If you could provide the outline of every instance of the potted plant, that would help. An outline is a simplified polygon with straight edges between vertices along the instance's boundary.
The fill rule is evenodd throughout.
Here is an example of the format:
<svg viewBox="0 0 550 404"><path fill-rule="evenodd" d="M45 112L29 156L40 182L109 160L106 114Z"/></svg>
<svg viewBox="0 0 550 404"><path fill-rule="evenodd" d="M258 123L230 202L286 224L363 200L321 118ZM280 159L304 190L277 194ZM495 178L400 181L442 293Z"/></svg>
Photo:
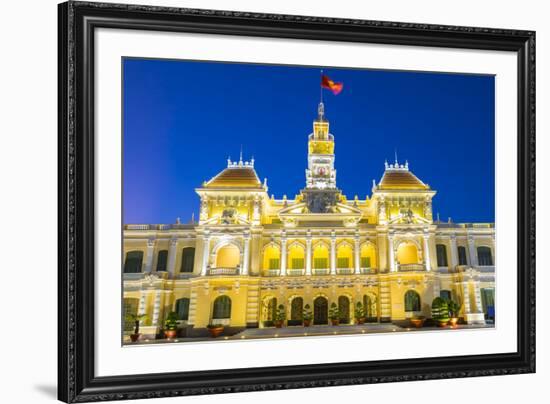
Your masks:
<svg viewBox="0 0 550 404"><path fill-rule="evenodd" d="M277 309L277 310L274 323L276 328L281 328L283 325L286 318L286 312L284 304L280 304Z"/></svg>
<svg viewBox="0 0 550 404"><path fill-rule="evenodd" d="M365 312L363 306L361 302L357 302L356 305L355 312L355 316L357 324L364 324L366 319L365 318Z"/></svg>
<svg viewBox="0 0 550 404"><path fill-rule="evenodd" d="M166 338L169 339L174 339L177 335L177 313L172 311L168 315L165 321L164 328L164 333Z"/></svg>
<svg viewBox="0 0 550 404"><path fill-rule="evenodd" d="M432 317L440 327L446 326L449 321L449 310L448 305L446 300L440 297L436 297L432 303Z"/></svg>
<svg viewBox="0 0 550 404"><path fill-rule="evenodd" d="M410 321L413 326L417 328L421 328L423 325L426 319L424 316L418 316L414 315L414 316L410 318Z"/></svg>
<svg viewBox="0 0 550 404"><path fill-rule="evenodd" d="M459 319L459 313L461 306L460 304L456 302L451 299L450 298L447 302L450 317L449 322L449 324L454 328L457 324Z"/></svg>
<svg viewBox="0 0 550 404"><path fill-rule="evenodd" d="M303 319L303 323L304 327L309 327L311 324L312 317L312 313L311 308L309 304L306 304L303 309L302 315Z"/></svg>
<svg viewBox="0 0 550 404"><path fill-rule="evenodd" d="M140 322L146 318L146 314L128 314L127 317L128 321L130 321L134 322L134 330L133 334L130 334L130 338L132 342L137 342L141 334L139 332Z"/></svg>
<svg viewBox="0 0 550 404"><path fill-rule="evenodd" d="M223 324L213 323L212 324L208 324L207 328L211 337L214 338L215 338L222 334L224 330L224 326Z"/></svg>
<svg viewBox="0 0 550 404"><path fill-rule="evenodd" d="M333 326L335 326L339 325L339 310L337 304L333 302L330 307L329 312L329 317Z"/></svg>

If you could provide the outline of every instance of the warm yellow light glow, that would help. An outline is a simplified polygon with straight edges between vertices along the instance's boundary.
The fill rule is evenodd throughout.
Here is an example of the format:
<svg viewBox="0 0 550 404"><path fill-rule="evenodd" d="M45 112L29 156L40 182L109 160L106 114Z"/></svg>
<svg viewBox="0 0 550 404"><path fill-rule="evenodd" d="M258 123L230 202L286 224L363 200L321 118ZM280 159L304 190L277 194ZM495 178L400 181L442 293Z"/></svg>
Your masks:
<svg viewBox="0 0 550 404"><path fill-rule="evenodd" d="M360 253L361 261L361 267L377 268L376 254L374 246L371 244L366 244L361 247Z"/></svg>
<svg viewBox="0 0 550 404"><path fill-rule="evenodd" d="M216 255L216 267L233 268L237 267L240 262L240 253L239 248L232 244L228 244L228 245L221 247L218 251Z"/></svg>
<svg viewBox="0 0 550 404"><path fill-rule="evenodd" d="M266 269L280 269L280 253L279 248L273 245L270 245L264 249L263 268Z"/></svg>
<svg viewBox="0 0 550 404"><path fill-rule="evenodd" d="M287 267L293 269L304 269L304 258L305 254L302 246L298 244L294 244L289 248L288 255L288 260Z"/></svg>
<svg viewBox="0 0 550 404"><path fill-rule="evenodd" d="M337 251L337 264L338 268L352 268L353 266L353 251L351 247L347 244L340 245Z"/></svg>
<svg viewBox="0 0 550 404"><path fill-rule="evenodd" d="M414 264L419 263L418 252L417 248L415 244L411 242L404 242L399 245L397 252L397 262L402 265L409 264Z"/></svg>
<svg viewBox="0 0 550 404"><path fill-rule="evenodd" d="M329 252L327 246L323 244L317 244L313 251L313 267L321 269L329 267Z"/></svg>

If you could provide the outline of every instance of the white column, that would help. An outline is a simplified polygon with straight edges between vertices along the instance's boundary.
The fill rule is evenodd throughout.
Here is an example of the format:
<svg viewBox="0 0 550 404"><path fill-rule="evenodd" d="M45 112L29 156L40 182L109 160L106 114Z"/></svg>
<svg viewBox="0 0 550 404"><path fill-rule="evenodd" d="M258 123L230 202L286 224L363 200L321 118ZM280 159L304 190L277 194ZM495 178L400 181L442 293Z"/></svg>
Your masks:
<svg viewBox="0 0 550 404"><path fill-rule="evenodd" d="M145 273L151 273L153 268L152 269L154 254L155 240L153 239L148 239L147 242L146 256L145 267Z"/></svg>
<svg viewBox="0 0 550 404"><path fill-rule="evenodd" d="M171 277L173 278L175 274L175 269L177 254L177 244L178 240L176 238L172 238L170 241L168 256L167 269Z"/></svg>
<svg viewBox="0 0 550 404"><path fill-rule="evenodd" d="M390 272L396 272L397 270L395 259L394 242L394 238L393 234L389 234L388 236L389 242L389 252L390 268Z"/></svg>
<svg viewBox="0 0 550 404"><path fill-rule="evenodd" d="M287 243L286 234L283 233L281 240L281 251L280 258L281 256L280 269L280 273L281 277L286 275L287 257Z"/></svg>
<svg viewBox="0 0 550 404"><path fill-rule="evenodd" d="M203 254L202 259L201 276L205 276L207 272L208 262L209 257L210 253L210 240L208 236L209 235L204 235L203 238Z"/></svg>
<svg viewBox="0 0 550 404"><path fill-rule="evenodd" d="M158 324L160 311L161 295L161 291L157 290L155 293L153 312L152 324L153 326L157 326Z"/></svg>
<svg viewBox="0 0 550 404"><path fill-rule="evenodd" d="M478 267L477 251L475 247L475 240L473 236L469 236L468 239L468 247L470 259L470 266L474 267Z"/></svg>
<svg viewBox="0 0 550 404"><path fill-rule="evenodd" d="M474 284L474 297L476 308L476 313L481 313L483 312L483 308L481 295L479 282L476 281Z"/></svg>
<svg viewBox="0 0 550 404"><path fill-rule="evenodd" d="M358 274L360 273L360 240L358 235L355 236L354 245L354 261L355 273Z"/></svg>
<svg viewBox="0 0 550 404"><path fill-rule="evenodd" d="M249 259L250 237L249 235L245 235L244 240L243 256L242 271L241 275L248 275L249 265Z"/></svg>
<svg viewBox="0 0 550 404"><path fill-rule="evenodd" d="M425 261L426 271L430 271L431 269L431 256L429 246L429 234L424 234L423 236L424 256Z"/></svg>
<svg viewBox="0 0 550 404"><path fill-rule="evenodd" d="M140 299L138 309L138 314L141 315L146 313L146 304L147 292L143 291L142 290L140 297Z"/></svg>
<svg viewBox="0 0 550 404"><path fill-rule="evenodd" d="M463 293L463 297L464 301L463 302L464 310L464 314L470 314L471 312L470 298L469 291L469 284L467 281L463 281L462 284Z"/></svg>
<svg viewBox="0 0 550 404"><path fill-rule="evenodd" d="M455 269L458 264L457 247L456 239L456 235L452 234L450 237L450 250L451 248L450 255L450 260L451 268L454 272Z"/></svg>
<svg viewBox="0 0 550 404"><path fill-rule="evenodd" d="M333 275L337 274L336 273L336 236L334 231L333 230L331 234L330 255L330 273Z"/></svg>
<svg viewBox="0 0 550 404"><path fill-rule="evenodd" d="M306 237L306 275L311 275L311 259L312 253L311 249L312 245L312 241L310 232L309 231Z"/></svg>

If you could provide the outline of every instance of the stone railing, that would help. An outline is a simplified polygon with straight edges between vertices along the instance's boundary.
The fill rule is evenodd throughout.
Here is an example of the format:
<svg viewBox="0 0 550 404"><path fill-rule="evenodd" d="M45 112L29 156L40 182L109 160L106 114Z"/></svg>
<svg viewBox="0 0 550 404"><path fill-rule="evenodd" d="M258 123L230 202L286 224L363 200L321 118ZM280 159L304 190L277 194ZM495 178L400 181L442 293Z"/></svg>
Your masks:
<svg viewBox="0 0 550 404"><path fill-rule="evenodd" d="M209 276L224 275L238 275L239 273L239 268L238 268L216 267L218 268L210 268L207 273Z"/></svg>
<svg viewBox="0 0 550 404"><path fill-rule="evenodd" d="M287 269L286 273L288 277L289 276L302 276L304 273L304 269Z"/></svg>
<svg viewBox="0 0 550 404"><path fill-rule="evenodd" d="M265 269L263 275L267 277L275 277L280 276L280 269L267 269L266 271Z"/></svg>
<svg viewBox="0 0 550 404"><path fill-rule="evenodd" d="M331 274L330 273L330 269L326 268L316 268L312 269L312 274L315 275L320 275L322 276Z"/></svg>
<svg viewBox="0 0 550 404"><path fill-rule="evenodd" d="M398 270L402 272L417 271L425 271L425 267L424 264L402 264L398 265Z"/></svg>
<svg viewBox="0 0 550 404"><path fill-rule="evenodd" d="M354 273L356 271L352 268L337 268L336 272L337 272L338 275L350 275Z"/></svg>
<svg viewBox="0 0 550 404"><path fill-rule="evenodd" d="M374 268L371 267L367 268L360 268L360 273L363 274L376 274L378 272L377 268Z"/></svg>

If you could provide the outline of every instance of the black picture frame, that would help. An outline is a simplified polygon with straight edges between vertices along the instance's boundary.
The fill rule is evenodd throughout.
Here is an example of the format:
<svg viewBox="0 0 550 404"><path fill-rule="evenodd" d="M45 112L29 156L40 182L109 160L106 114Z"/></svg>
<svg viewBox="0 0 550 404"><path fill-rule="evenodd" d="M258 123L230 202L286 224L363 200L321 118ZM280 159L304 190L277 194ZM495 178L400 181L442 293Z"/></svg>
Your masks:
<svg viewBox="0 0 550 404"><path fill-rule="evenodd" d="M59 152L58 183L59 246L58 399L67 402L78 402L161 397L372 383L528 373L535 372L535 33L531 31L392 22L240 12L81 2L67 2L59 5L58 106L58 148ZM518 114L517 139L518 154L517 237L517 351L512 353L309 365L99 377L94 376L94 62L94 30L101 27L127 29L224 34L353 42L508 51L516 52L518 72L517 102Z"/></svg>

